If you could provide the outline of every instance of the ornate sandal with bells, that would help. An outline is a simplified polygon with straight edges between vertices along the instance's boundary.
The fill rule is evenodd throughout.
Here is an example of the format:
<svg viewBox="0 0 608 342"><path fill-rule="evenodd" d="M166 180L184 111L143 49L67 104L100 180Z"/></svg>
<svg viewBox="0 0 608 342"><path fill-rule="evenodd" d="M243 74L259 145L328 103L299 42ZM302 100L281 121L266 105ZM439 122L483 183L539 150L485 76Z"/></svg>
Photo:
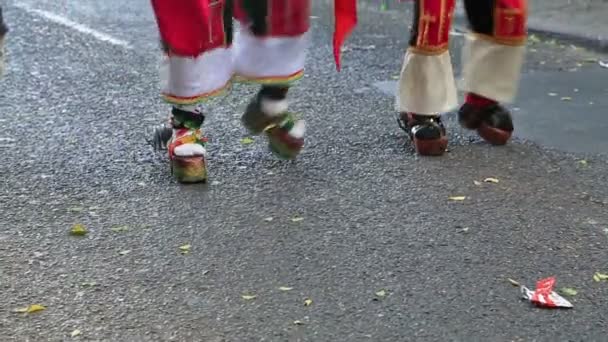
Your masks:
<svg viewBox="0 0 608 342"><path fill-rule="evenodd" d="M302 149L304 144L305 122L297 119L287 111L288 104L286 99L272 99L264 96L263 90L256 95L249 104L241 119L243 124L251 134L258 135L265 132L269 140L269 149L280 158L285 159L295 159Z"/></svg>
<svg viewBox="0 0 608 342"><path fill-rule="evenodd" d="M207 178L206 157L206 148L207 140L203 135L201 128L204 121L204 116L201 112L197 110L193 112L183 110L173 107L170 123L169 125L161 125L154 128L151 143L155 150L168 150L172 173L178 182L183 183L197 183L206 182Z"/></svg>

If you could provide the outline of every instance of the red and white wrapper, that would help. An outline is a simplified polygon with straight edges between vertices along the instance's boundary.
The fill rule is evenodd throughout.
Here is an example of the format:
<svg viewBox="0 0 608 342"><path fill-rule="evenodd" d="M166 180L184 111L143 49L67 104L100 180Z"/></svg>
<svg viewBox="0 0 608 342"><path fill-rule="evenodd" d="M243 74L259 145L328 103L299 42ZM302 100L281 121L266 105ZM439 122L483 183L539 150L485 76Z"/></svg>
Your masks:
<svg viewBox="0 0 608 342"><path fill-rule="evenodd" d="M554 276L548 278L542 279L537 282L535 291L530 291L526 286L521 286L521 291L523 298L539 306L547 308L572 308L573 306L570 302L552 290L556 281Z"/></svg>

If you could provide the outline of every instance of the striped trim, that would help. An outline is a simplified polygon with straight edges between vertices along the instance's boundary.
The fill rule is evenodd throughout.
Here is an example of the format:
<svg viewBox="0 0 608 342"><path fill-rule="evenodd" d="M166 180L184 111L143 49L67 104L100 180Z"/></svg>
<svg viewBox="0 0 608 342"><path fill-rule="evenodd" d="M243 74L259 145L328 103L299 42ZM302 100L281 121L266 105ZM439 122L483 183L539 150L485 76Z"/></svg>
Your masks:
<svg viewBox="0 0 608 342"><path fill-rule="evenodd" d="M162 93L161 95L163 100L171 104L182 105L193 105L205 102L213 98L225 95L231 87L231 82L228 82L227 84L220 88L216 90L202 94L190 97L181 97L170 94Z"/></svg>
<svg viewBox="0 0 608 342"><path fill-rule="evenodd" d="M419 47L420 46L413 47L415 46L411 46L406 50L413 53L420 54L420 55L433 56L440 55L444 53L449 50L449 47L447 43L439 46L432 46L434 47L429 46Z"/></svg>
<svg viewBox="0 0 608 342"><path fill-rule="evenodd" d="M290 84L296 82L304 76L304 70L301 70L293 74L286 76L259 77L251 77L243 75L235 75L233 79L235 82L244 83L253 83L265 85L277 85Z"/></svg>

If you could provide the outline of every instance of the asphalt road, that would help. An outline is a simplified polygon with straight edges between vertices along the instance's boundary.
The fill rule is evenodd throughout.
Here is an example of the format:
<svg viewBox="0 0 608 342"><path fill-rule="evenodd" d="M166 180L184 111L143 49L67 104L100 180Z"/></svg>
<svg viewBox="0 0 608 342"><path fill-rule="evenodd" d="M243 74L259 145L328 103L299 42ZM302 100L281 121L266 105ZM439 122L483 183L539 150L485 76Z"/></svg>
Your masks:
<svg viewBox="0 0 608 342"><path fill-rule="evenodd" d="M448 117L451 151L443 158L417 158L396 125L390 93L407 40L408 4L381 10L377 2L362 3L361 23L347 50L342 74L335 73L331 57L331 27L325 2L317 2L308 75L292 93L293 108L306 116L309 129L306 148L298 162L278 162L266 151L263 138L250 145L240 144L246 133L238 118L254 88L237 87L231 96L210 106L209 122L211 182L207 185L181 186L172 181L165 158L147 146L144 128L165 118L168 108L158 99L158 39L147 0L6 1L5 17L11 26L8 75L0 82L0 281L0 341L449 341L601 341L606 339L608 282L594 282L594 272L608 273L608 165L604 147L608 146L606 107L607 70L594 61L608 58L563 43L533 39L525 69L523 90L515 106L519 138L504 148L493 148L458 128L452 113ZM532 287L539 278L556 275L558 287L577 288L573 310L542 310L522 301L507 277ZM27 316L12 311L35 303L47 309ZM462 39L457 29L453 35L454 61L457 67ZM79 222L90 231L81 239L67 234ZM500 183L473 183L494 176ZM449 196L467 196L462 202L449 201ZM178 247L190 244L189 254L182 254Z"/></svg>

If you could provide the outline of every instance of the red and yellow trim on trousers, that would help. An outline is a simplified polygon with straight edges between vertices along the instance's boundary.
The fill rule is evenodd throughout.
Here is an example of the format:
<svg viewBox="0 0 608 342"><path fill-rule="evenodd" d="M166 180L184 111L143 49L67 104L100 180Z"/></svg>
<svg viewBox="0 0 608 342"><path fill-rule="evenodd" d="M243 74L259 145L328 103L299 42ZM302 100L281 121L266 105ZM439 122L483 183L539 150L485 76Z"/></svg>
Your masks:
<svg viewBox="0 0 608 342"><path fill-rule="evenodd" d="M265 85L289 85L301 79L304 75L304 70L302 70L297 72L290 75L284 76L259 77L240 75L236 74L233 78L233 82L245 83L249 83Z"/></svg>
<svg viewBox="0 0 608 342"><path fill-rule="evenodd" d="M205 102L214 98L224 96L231 88L233 83L257 84L262 85L269 85L288 86L300 80L305 75L303 70L293 74L282 77L281 76L273 77L251 77L239 75L234 75L230 82L227 83L222 87L216 90L195 96L186 97L182 97L166 93L162 93L161 95L164 101L176 105L194 105Z"/></svg>

